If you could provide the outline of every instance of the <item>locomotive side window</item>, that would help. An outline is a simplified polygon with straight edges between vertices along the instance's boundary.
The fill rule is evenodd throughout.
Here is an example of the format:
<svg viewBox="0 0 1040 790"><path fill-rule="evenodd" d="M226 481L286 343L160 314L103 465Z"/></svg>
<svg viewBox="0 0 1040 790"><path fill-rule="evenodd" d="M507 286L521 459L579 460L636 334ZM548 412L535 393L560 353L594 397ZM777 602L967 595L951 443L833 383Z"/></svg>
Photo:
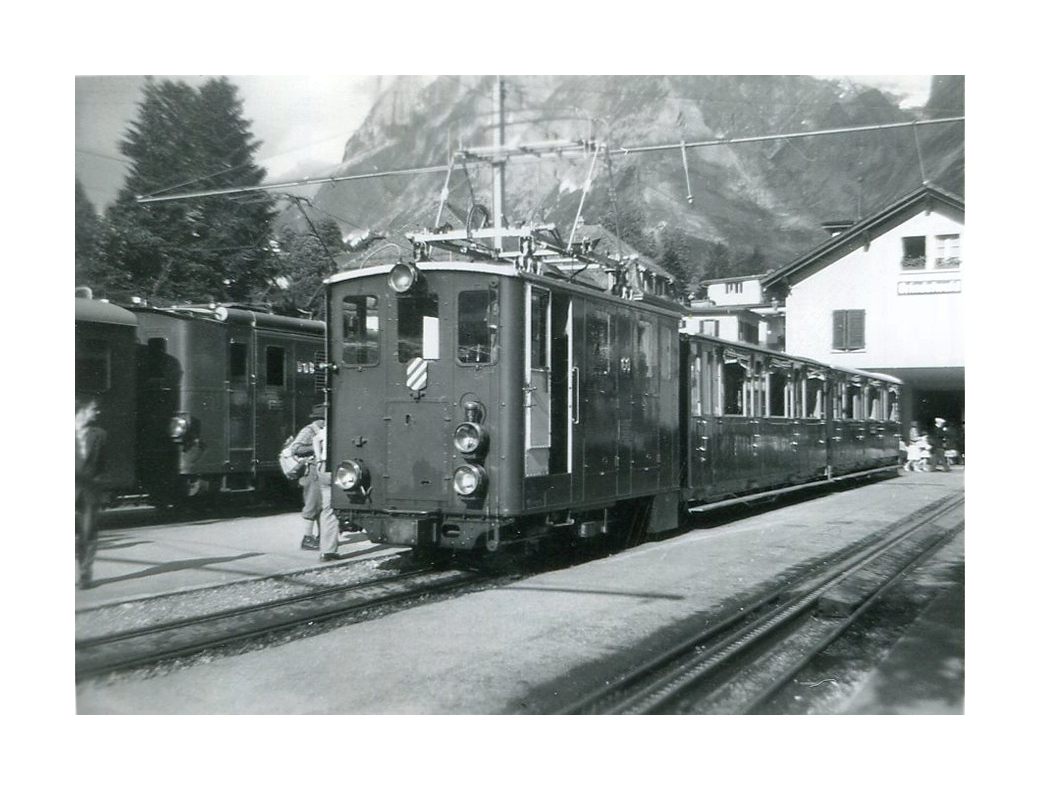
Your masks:
<svg viewBox="0 0 1040 790"><path fill-rule="evenodd" d="M247 345L244 343L232 341L229 348L229 381L233 384L240 384L246 381L248 370L248 364Z"/></svg>
<svg viewBox="0 0 1040 790"><path fill-rule="evenodd" d="M611 371L611 346L610 315L599 311L593 311L587 320L587 334L589 342L590 367L592 375L608 375Z"/></svg>
<svg viewBox="0 0 1040 790"><path fill-rule="evenodd" d="M464 364L491 364L497 360L497 336L498 304L495 292L488 290L459 292L458 301L457 346L457 361Z"/></svg>
<svg viewBox="0 0 1040 790"><path fill-rule="evenodd" d="M397 358L399 362L406 363L417 357L428 359L439 359L438 324L438 295L434 293L408 293L398 297L398 347Z"/></svg>
<svg viewBox="0 0 1040 790"><path fill-rule="evenodd" d="M379 316L377 298L370 296L345 296L341 305L343 336L342 361L346 364L369 365L377 364L379 360Z"/></svg>
<svg viewBox="0 0 1040 790"><path fill-rule="evenodd" d="M167 339L160 337L148 338L144 358L144 378L152 385L160 384L165 374L165 370L167 346Z"/></svg>
<svg viewBox="0 0 1040 790"><path fill-rule="evenodd" d="M543 370L549 368L549 305L550 295L548 291L534 290L531 296L530 321L530 368Z"/></svg>
<svg viewBox="0 0 1040 790"><path fill-rule="evenodd" d="M267 346L265 353L265 379L267 387L283 387L285 384L285 349L277 346Z"/></svg>
<svg viewBox="0 0 1040 790"><path fill-rule="evenodd" d="M77 340L76 357L76 377L75 384L77 391L98 392L106 391L110 388L111 380L110 346L106 341L99 339Z"/></svg>

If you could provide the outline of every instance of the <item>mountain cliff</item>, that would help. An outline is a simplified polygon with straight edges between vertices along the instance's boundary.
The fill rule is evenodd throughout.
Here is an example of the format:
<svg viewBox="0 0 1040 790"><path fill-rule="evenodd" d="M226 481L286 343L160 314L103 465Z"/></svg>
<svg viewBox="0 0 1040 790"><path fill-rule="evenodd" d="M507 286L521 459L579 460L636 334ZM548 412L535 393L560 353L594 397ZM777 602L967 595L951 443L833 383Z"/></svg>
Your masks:
<svg viewBox="0 0 1040 790"><path fill-rule="evenodd" d="M686 166L679 150L625 154L625 148L868 126L963 115L963 77L934 77L931 97L925 108L901 109L896 97L851 83L798 76L532 76L505 78L506 143L585 139L609 143L614 154L597 160L581 220L619 230L624 239L647 255L673 259L694 282L701 277L752 273L780 266L823 240L822 221L860 218L927 180L961 195L964 189L964 123L906 128L688 148ZM361 128L347 142L338 174L357 174L445 164L458 147L492 144L494 77L397 78L387 85ZM338 220L345 234L374 228L408 252L403 233L435 225L445 174L393 176L322 186L314 206ZM567 234L573 226L592 159L546 156L537 161L510 163L506 176L506 217L510 225L532 220L554 222ZM456 225L474 202L491 206L490 168L473 164L456 167L449 182L448 208L440 219Z"/></svg>

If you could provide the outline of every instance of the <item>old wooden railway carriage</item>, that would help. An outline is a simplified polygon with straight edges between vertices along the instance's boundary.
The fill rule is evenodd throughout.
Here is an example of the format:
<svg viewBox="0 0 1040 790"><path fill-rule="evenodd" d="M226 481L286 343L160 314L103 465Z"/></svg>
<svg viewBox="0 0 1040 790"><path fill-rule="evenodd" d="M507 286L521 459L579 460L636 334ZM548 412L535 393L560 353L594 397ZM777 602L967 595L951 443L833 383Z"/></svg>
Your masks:
<svg viewBox="0 0 1040 790"><path fill-rule="evenodd" d="M717 501L893 464L898 458L898 427L893 421L898 381L830 368L810 361L711 338L679 336L680 305L667 297L667 278L634 262L620 262L563 244L550 227L414 234L415 261L343 272L328 280L330 470L334 472L333 504L341 517L360 525L375 542L454 549L487 549L563 531L584 538L619 529L661 531L676 528L681 512Z"/></svg>

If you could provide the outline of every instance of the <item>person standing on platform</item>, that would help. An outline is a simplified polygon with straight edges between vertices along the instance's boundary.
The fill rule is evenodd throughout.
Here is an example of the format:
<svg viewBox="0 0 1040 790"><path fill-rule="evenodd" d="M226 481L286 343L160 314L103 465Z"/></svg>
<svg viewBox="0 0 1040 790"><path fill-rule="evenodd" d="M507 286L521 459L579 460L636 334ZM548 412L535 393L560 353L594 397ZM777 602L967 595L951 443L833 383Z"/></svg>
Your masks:
<svg viewBox="0 0 1040 790"><path fill-rule="evenodd" d="M949 472L950 468L949 461L946 455L946 451L948 444L948 430L946 426L946 419L936 416L932 443L933 447L934 469Z"/></svg>
<svg viewBox="0 0 1040 790"><path fill-rule="evenodd" d="M321 499L321 509L319 517L320 535L320 560L324 562L340 559L338 554L339 536L339 522L331 506L331 472L326 469L327 447L327 430L324 425L318 432L314 439L314 452Z"/></svg>
<svg viewBox="0 0 1040 790"><path fill-rule="evenodd" d="M309 416L310 422L302 428L295 438L290 448L294 457L308 459L306 472L299 478L299 484L303 490L303 503L302 516L304 520L304 532L300 548L307 550L319 550L318 527L318 519L321 512L321 492L314 455L314 438L325 425L325 409L320 405L314 407Z"/></svg>
<svg viewBox="0 0 1040 790"><path fill-rule="evenodd" d="M76 514L76 553L78 569L78 588L87 589L93 585L92 568L98 542L97 515L100 499L100 488L98 481L105 468L105 447L107 432L95 424L100 412L95 399L76 397L76 482L75 506Z"/></svg>

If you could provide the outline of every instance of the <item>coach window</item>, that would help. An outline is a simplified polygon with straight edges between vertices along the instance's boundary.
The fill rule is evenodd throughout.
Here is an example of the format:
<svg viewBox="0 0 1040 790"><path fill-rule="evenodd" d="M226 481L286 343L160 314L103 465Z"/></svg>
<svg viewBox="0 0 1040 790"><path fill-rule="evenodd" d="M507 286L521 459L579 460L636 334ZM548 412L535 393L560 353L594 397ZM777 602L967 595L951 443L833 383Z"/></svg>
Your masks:
<svg viewBox="0 0 1040 790"><path fill-rule="evenodd" d="M75 387L77 391L96 392L108 391L111 384L111 374L110 351L109 345L106 341L98 339L85 339L77 342Z"/></svg>
<svg viewBox="0 0 1040 790"><path fill-rule="evenodd" d="M277 346L267 346L265 353L265 378L266 386L271 387L284 387L285 383L285 348Z"/></svg>
<svg viewBox="0 0 1040 790"><path fill-rule="evenodd" d="M875 386L866 386L864 390L865 418L874 421L879 421L881 418L881 404L880 391Z"/></svg>
<svg viewBox="0 0 1040 790"><path fill-rule="evenodd" d="M781 370L774 370L769 375L769 405L768 416L777 417L789 416L787 409L787 397L789 378L788 372Z"/></svg>
<svg viewBox="0 0 1040 790"><path fill-rule="evenodd" d="M723 414L731 416L742 416L745 412L745 392L747 380L747 373L745 366L750 362L742 362L735 358L725 358L723 368Z"/></svg>
<svg viewBox="0 0 1040 790"><path fill-rule="evenodd" d="M806 417L813 419L823 419L824 415L824 377L820 374L810 371L807 376L806 385L805 408L806 406Z"/></svg>
<svg viewBox="0 0 1040 790"><path fill-rule="evenodd" d="M895 422L900 421L900 392L898 388L894 387L890 387L888 391L887 414L887 420Z"/></svg>
<svg viewBox="0 0 1040 790"><path fill-rule="evenodd" d="M229 381L233 384L243 384L246 380L248 373L248 348L246 344L232 341L229 348Z"/></svg>
<svg viewBox="0 0 1040 790"><path fill-rule="evenodd" d="M344 364L367 365L377 364L379 360L379 333L380 327L377 298L371 296L348 296L343 298L341 307L343 339L342 360Z"/></svg>
<svg viewBox="0 0 1040 790"><path fill-rule="evenodd" d="M499 308L496 291L486 289L482 290L460 292L458 298L457 361L464 364L491 364L497 360L498 324Z"/></svg>

